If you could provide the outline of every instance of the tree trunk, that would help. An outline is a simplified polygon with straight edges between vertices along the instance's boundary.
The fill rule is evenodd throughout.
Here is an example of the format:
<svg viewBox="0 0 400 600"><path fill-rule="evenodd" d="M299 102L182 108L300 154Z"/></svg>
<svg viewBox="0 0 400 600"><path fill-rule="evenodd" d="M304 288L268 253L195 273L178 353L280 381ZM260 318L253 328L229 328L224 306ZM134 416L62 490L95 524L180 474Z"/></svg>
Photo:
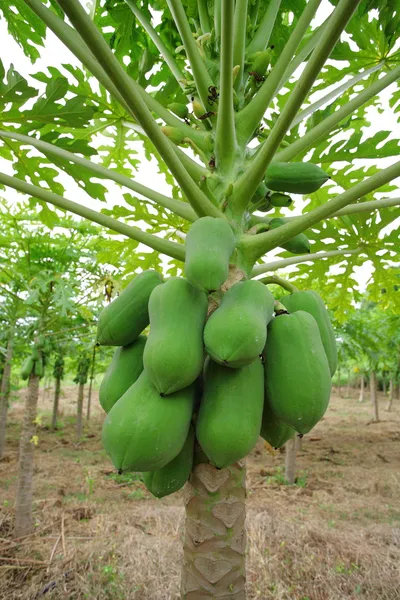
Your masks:
<svg viewBox="0 0 400 600"><path fill-rule="evenodd" d="M295 448L296 452L298 452L302 451L303 436L301 436L297 434L295 438Z"/></svg>
<svg viewBox="0 0 400 600"><path fill-rule="evenodd" d="M53 405L53 410L51 424L51 431L54 431L56 429L57 423L58 412L59 400L61 388L61 379L56 377L55 382L55 389Z"/></svg>
<svg viewBox="0 0 400 600"><path fill-rule="evenodd" d="M295 436L286 442L285 447L285 478L288 484L295 484L296 468L296 447Z"/></svg>
<svg viewBox="0 0 400 600"><path fill-rule="evenodd" d="M94 377L95 363L96 351L96 347L94 344L93 349L91 368L88 396L87 413L86 418L89 422L90 419L91 403L92 390Z"/></svg>
<svg viewBox="0 0 400 600"><path fill-rule="evenodd" d="M9 332L4 367L0 391L0 459L2 458L4 451L6 433L6 429L10 388L10 379L14 345L14 341L15 325L12 325Z"/></svg>
<svg viewBox="0 0 400 600"><path fill-rule="evenodd" d="M84 389L84 384L80 383L79 386L78 391L77 414L76 429L76 433L78 442L82 436L83 416L83 411Z"/></svg>
<svg viewBox="0 0 400 600"><path fill-rule="evenodd" d="M19 471L16 500L14 536L18 538L29 534L33 528L32 499L34 456L34 451L35 445L33 440L36 430L36 426L35 422L37 411L37 407L39 392L39 377L35 375L30 375L25 405L24 418L20 439L19 464Z"/></svg>
<svg viewBox="0 0 400 600"><path fill-rule="evenodd" d="M391 377L389 381L389 394L388 403L386 409L387 412L391 412L392 408L394 392L394 381L392 377Z"/></svg>
<svg viewBox="0 0 400 600"><path fill-rule="evenodd" d="M209 464L199 464L193 470L190 480L185 489L185 501L186 509L185 534L181 595L182 600L210 600L217 598L228 600L245 600L245 555L246 541L245 526L246 470L244 464L240 462L220 471Z"/></svg>
<svg viewBox="0 0 400 600"><path fill-rule="evenodd" d="M376 390L376 376L375 371L371 371L370 376L370 391L371 401L373 406L374 412L374 419L377 423L379 420L379 408Z"/></svg>
<svg viewBox="0 0 400 600"><path fill-rule="evenodd" d="M350 384L351 376L351 372L349 369L348 374L347 386L346 397L349 398L350 398Z"/></svg>
<svg viewBox="0 0 400 600"><path fill-rule="evenodd" d="M360 389L359 402L363 402L364 400L365 378L364 380L364 374L361 374L360 385Z"/></svg>
<svg viewBox="0 0 400 600"><path fill-rule="evenodd" d="M340 368L339 366L337 370L338 376L338 385L337 383L338 391L338 395L341 399L342 395L341 388L341 375Z"/></svg>
<svg viewBox="0 0 400 600"><path fill-rule="evenodd" d="M382 381L383 388L383 392L384 396L386 396L387 390L387 384L386 375L383 375L383 383Z"/></svg>

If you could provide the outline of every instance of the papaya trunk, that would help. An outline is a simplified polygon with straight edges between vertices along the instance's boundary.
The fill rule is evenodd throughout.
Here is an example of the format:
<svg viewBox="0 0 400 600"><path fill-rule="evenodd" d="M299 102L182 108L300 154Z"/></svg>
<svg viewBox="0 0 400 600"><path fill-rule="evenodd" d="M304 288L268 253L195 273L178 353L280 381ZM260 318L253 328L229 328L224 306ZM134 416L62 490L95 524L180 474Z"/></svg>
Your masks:
<svg viewBox="0 0 400 600"><path fill-rule="evenodd" d="M82 436L83 420L83 412L84 390L84 384L80 383L79 386L78 391L77 414L76 429L76 433L78 442Z"/></svg>
<svg viewBox="0 0 400 600"><path fill-rule="evenodd" d="M14 345L14 341L15 325L12 325L10 329L7 345L3 374L0 391L0 460L2 457L4 452L8 409L8 405L10 388L10 379Z"/></svg>
<svg viewBox="0 0 400 600"><path fill-rule="evenodd" d="M360 389L359 402L363 402L364 401L364 397L365 381L364 376L362 373L360 380Z"/></svg>
<svg viewBox="0 0 400 600"><path fill-rule="evenodd" d="M57 423L58 412L59 400L61 388L61 379L56 377L55 382L55 391L54 396L53 409L51 425L51 431L54 431L56 429Z"/></svg>
<svg viewBox="0 0 400 600"><path fill-rule="evenodd" d="M39 394L39 384L40 380L37 375L30 375L25 405L24 418L20 439L19 464L19 472L16 499L14 535L17 538L27 535L32 531L33 526L32 503L33 474L34 462L34 450L35 446L33 440L36 430L36 426L35 422L37 411L37 406Z"/></svg>
<svg viewBox="0 0 400 600"><path fill-rule="evenodd" d="M351 377L351 371L348 371L347 388L346 393L346 397L349 398L350 398L350 391L351 385L350 387Z"/></svg>
<svg viewBox="0 0 400 600"><path fill-rule="evenodd" d="M337 383L338 391L338 395L341 399L342 395L341 384L341 373L340 368L339 366L337 370L338 376L338 385Z"/></svg>
<svg viewBox="0 0 400 600"><path fill-rule="evenodd" d="M203 600L215 598L241 600L246 600L245 585L245 555L246 541L245 526L246 470L244 465L240 462L220 470L209 464L200 464L195 467L185 490L186 519L181 594L182 600Z"/></svg>
<svg viewBox="0 0 400 600"><path fill-rule="evenodd" d="M386 409L387 412L391 412L392 408L394 392L394 382L393 378L390 378L389 383L389 394L388 403Z"/></svg>
<svg viewBox="0 0 400 600"><path fill-rule="evenodd" d="M93 346L93 351L91 365L90 380L89 385L87 409L86 419L89 421L90 420L91 404L92 390L93 386L94 374L95 366L96 350L96 346Z"/></svg>
<svg viewBox="0 0 400 600"><path fill-rule="evenodd" d="M384 396L386 396L387 390L387 382L385 374L383 377L383 383L382 381L383 388L383 392Z"/></svg>
<svg viewBox="0 0 400 600"><path fill-rule="evenodd" d="M298 435L296 435L295 442L295 446L296 452L298 452L302 451L302 448L303 438Z"/></svg>
<svg viewBox="0 0 400 600"><path fill-rule="evenodd" d="M373 406L374 412L374 419L377 423L379 420L379 408L376 390L376 376L375 371L371 371L370 376L370 392L371 402Z"/></svg>
<svg viewBox="0 0 400 600"><path fill-rule="evenodd" d="M296 447L295 436L286 442L285 447L285 478L288 484L295 484L296 466Z"/></svg>

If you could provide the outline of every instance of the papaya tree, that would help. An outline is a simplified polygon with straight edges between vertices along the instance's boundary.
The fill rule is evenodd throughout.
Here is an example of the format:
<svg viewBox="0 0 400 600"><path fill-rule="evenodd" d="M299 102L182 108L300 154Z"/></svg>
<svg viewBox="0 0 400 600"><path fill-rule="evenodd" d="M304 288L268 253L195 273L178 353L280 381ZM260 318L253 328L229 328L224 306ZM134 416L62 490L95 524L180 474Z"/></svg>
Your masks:
<svg viewBox="0 0 400 600"><path fill-rule="evenodd" d="M87 382L90 367L91 363L90 359L86 352L83 351L79 356L77 363L77 370L74 382L78 384L77 410L76 431L77 440L80 441L82 436L83 424L83 414L84 392L84 387Z"/></svg>
<svg viewBox="0 0 400 600"><path fill-rule="evenodd" d="M126 392L110 410L123 422L125 410L137 410L144 421L169 414L170 437L164 425L145 429L132 438L119 436L106 417L104 440L117 468L138 468L132 456L143 451L149 459L139 464L150 489L159 496L166 458L174 471L178 455L186 465L193 439L190 423L194 402L201 396L196 431L202 449L195 444L194 465L187 490L182 598L245 598L245 468L242 460L260 431L263 390L262 354L267 322L271 319L265 356L266 398L273 400L278 393L292 399L283 406L271 403L279 422L295 426L302 433L312 427L326 409L331 371L322 334L328 326L319 309L312 314L295 309L291 314L271 297L266 286L281 280L253 281L259 276L295 264L298 288L316 280L340 307L354 296L353 270L370 259L375 269L370 294L377 294L385 278L386 304L398 304L398 283L392 265L398 258L397 232L387 226L394 223L399 199L391 196L400 168L398 142L389 131L368 132L368 110L383 107L383 91L390 94L392 115L399 111L399 14L394 1L340 0L330 3L322 21L315 19L322 1L239 0L142 2L131 0L93 3L89 15L78 0L55 0L49 8L40 0L12 0L0 8L9 24L9 30L33 62L38 57L48 26L87 70L66 64L35 75L42 92L10 68L1 85L3 158L11 162L14 174L0 173L0 184L29 195L45 219L60 219L58 209L70 211L126 237L124 252L134 256L135 268L146 267L145 278L156 280L153 269L165 266L171 276L180 274L184 261L186 278L171 278L152 287L139 275L133 302L127 289L118 297L131 306L133 317L118 326L126 336L129 321L137 337L148 302L150 335L143 354L144 370L132 387L135 403ZM61 170L94 200L105 201L105 178L127 189L123 202L98 211L71 200L56 176ZM168 196L134 180L139 163L130 143L140 142L147 157L154 157L172 192ZM316 376L322 385L308 390L316 401L312 415L297 395L305 380L314 381ZM202 326L208 314L204 339L210 359L205 366L203 393L194 382L202 366ZM257 330L256 340L237 355L230 351L243 328L246 336ZM236 445L236 434L245 425L238 415L251 399L253 410L246 433ZM138 338L125 342L101 328L104 344L132 347ZM302 365L305 334L314 349L312 362ZM161 311L167 314L168 335L162 336ZM280 359L274 362L267 360L271 343ZM155 442L163 456L149 460ZM232 346L222 344L227 325ZM228 390L238 413L227 407ZM111 143L99 146L99 131ZM211 419L218 425L213 433L207 425ZM91 76L99 80L99 88L92 86ZM383 169L377 160L389 159ZM302 368L312 369L307 379Z"/></svg>

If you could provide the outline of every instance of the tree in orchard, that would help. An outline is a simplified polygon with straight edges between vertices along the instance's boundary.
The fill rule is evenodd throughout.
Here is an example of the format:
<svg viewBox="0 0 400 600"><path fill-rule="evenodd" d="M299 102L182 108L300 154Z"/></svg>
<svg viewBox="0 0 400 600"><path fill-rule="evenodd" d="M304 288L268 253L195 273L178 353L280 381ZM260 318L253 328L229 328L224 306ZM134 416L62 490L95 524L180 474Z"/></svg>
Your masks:
<svg viewBox="0 0 400 600"><path fill-rule="evenodd" d="M38 99L37 88L10 69L2 86L3 105L2 156L13 163L15 175L0 174L0 182L34 198L44 218L57 221L58 213L46 208L49 204L87 218L129 238L125 252L136 250L135 259L146 270L137 297L145 304L151 290L149 339L157 339L157 307L180 311L173 322L186 340L185 323L202 323L206 317L205 292L189 285L186 279L172 279L149 290L150 268L161 266L160 253L170 257L169 274L178 274L186 255L186 275L208 292L210 320L218 324L222 299L237 295L241 289L255 289L239 304L244 314L259 295L263 335L270 310L266 294L251 279L295 263L300 265L294 278L305 287L316 281L335 298L340 311L345 300L353 299L353 268L371 260L376 270L371 292L376 294L383 276L389 291L384 302L398 304L393 263L398 257L396 232L384 230L395 219L399 198L377 199L374 194L392 192L392 181L400 175L400 162L392 161L398 154L398 143L387 130L368 136L366 129L369 107L381 104L379 94L400 79L397 45L400 18L392 2L340 0L324 23L313 26L321 0L253 2L246 0L139 2L97 2L89 16L77 0L55 0L48 9L40 0L18 2L16 15L13 0L2 9L11 33L33 61L38 57L47 25L101 84L97 92L84 72L71 64L34 75L45 90ZM196 446L193 469L185 497L187 513L182 588L182 598L245 598L245 468L241 460L218 470ZM276 394L276 378L267 376L275 367L267 360L270 347L284 358L288 346L285 322L294 323L300 341L307 330L318 348L315 367L327 372L328 364L314 318L302 311L289 313L277 303L265 354L268 394ZM54 167L65 172L93 198L104 200L105 187L92 178L108 179L143 197L124 194L125 203L99 212L65 198ZM171 198L133 180L138 163L130 142L142 141L146 154L157 158L160 170L172 187ZM178 455L191 456L192 428L185 440L193 391L176 390L174 428L182 427L169 454L172 464ZM260 363L253 346L247 356L255 387L252 395L246 386L235 386L238 409L260 394ZM132 387L150 397L160 413L173 408L167 397L176 380L161 398L149 383L146 367ZM207 361L205 381L242 377L241 367ZM289 383L300 363L301 353L277 364L282 387ZM279 443L293 434L290 423L274 421L272 412L267 424ZM300 216L290 217L285 209L293 200L287 194L302 194L308 202ZM174 375L187 385L202 362L197 346L194 363ZM146 483L153 491L163 478L152 462ZM131 352L140 355L139 339L119 350L116 361ZM390 157L391 165L379 171L375 163L358 162ZM392 112L400 110L396 85L390 87ZM262 262L264 255L280 247L280 259ZM312 102L309 95L333 85L333 89ZM115 417L128 396L124 394L111 409ZM187 230L193 240L189 267L189 244L181 244ZM149 368L161 346L152 341ZM200 411L208 394L218 395L217 387L204 391ZM109 142L95 149L99 131ZM226 426L234 424L237 414L225 415ZM33 147L44 155L27 161ZM137 247L139 242L156 251L150 254ZM230 323L229 337L236 332L237 319ZM164 347L164 356L173 361L173 350ZM335 264L342 268L337 277L329 268ZM234 398L227 390L218 401ZM128 222L146 222L146 227L133 226ZM345 30L352 44L340 36ZM209 284L217 272L217 285ZM222 337L212 335L217 346Z"/></svg>

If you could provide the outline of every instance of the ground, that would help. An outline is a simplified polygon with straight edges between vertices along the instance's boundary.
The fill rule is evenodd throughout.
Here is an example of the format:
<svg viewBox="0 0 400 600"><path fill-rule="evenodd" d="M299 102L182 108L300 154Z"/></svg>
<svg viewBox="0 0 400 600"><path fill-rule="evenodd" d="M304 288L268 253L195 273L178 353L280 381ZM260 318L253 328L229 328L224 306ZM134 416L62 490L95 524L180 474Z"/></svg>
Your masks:
<svg viewBox="0 0 400 600"><path fill-rule="evenodd" d="M360 404L355 390L350 399L333 396L326 417L304 440L298 456L298 480L295 486L284 485L283 470L284 454L274 451L261 441L248 460L248 600L400 600L400 401L394 402L393 413L385 412L386 399L380 397L381 423L371 423L372 408L368 400ZM17 470L18 439L23 406L23 392L10 411L6 456L0 463L0 599L5 600L63 599L77 600L178 600L184 512L180 492L162 500L155 500L133 475L117 475L101 447L100 434L103 415L94 396L95 410L81 443L75 443L74 417L77 389L71 387L64 390L60 428L55 434L47 431L51 406L51 389L40 401L41 425L35 460L35 535L14 541L11 534Z"/></svg>

